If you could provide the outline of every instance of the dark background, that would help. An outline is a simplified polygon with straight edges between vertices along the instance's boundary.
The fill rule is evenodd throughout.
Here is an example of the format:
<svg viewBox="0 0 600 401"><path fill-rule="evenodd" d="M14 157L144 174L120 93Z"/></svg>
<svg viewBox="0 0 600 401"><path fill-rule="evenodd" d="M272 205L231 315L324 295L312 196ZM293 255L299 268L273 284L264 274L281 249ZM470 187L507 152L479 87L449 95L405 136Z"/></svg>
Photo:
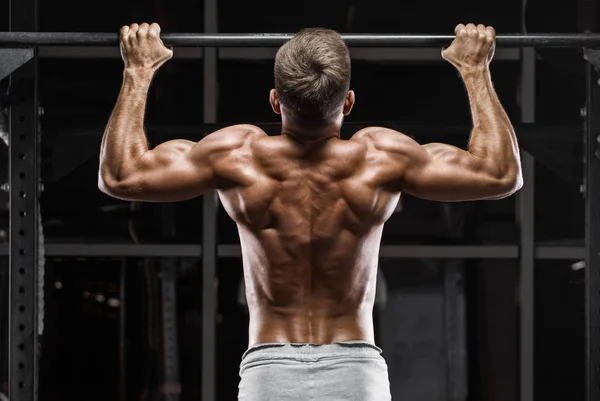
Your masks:
<svg viewBox="0 0 600 401"><path fill-rule="evenodd" d="M163 400L160 316L160 261L155 259L117 258L47 258L46 318L41 369L41 400L70 399L102 400L119 398L119 309L126 304L127 338L127 400ZM41 59L39 63L42 117L42 173L45 189L40 203L47 243L131 243L133 238L142 243L200 243L202 231L201 199L175 205L127 204L104 196L96 187L97 161L102 127L106 123L121 85L121 59ZM525 10L520 1L463 1L393 2L381 0L361 1L246 2L218 1L220 32L293 32L307 26L322 26L349 33L451 33L459 21L492 24L499 33L521 32L524 23L529 32L578 32L578 0L529 1ZM519 139L536 158L535 236L538 244L583 245L584 212L581 192L581 108L584 104L584 67L581 51L548 49L537 51L536 121L544 130ZM466 146L470 117L465 90L454 69L445 63L385 63L358 61L353 63L353 85L358 102L347 122L400 123L416 127L413 133L421 143L437 138ZM518 400L518 265L517 261L465 261L470 400ZM536 261L536 374L535 378L536 400L584 400L584 313L583 272L570 268L575 261ZM393 216L384 233L385 244L516 244L519 240L514 197L499 201L443 205L406 197L402 212ZM203 32L203 3L178 0L107 0L100 2L57 0L40 2L40 31L115 32L123 25L135 22L159 22L164 32ZM147 125L170 127L149 135L154 144L179 129L198 137L203 119L203 93L202 60L173 59L156 76L149 98ZM247 317L238 300L242 261L234 258L218 261L217 400L235 400L239 359L247 344ZM268 102L268 91L272 86L272 61L218 61L218 123L276 123ZM200 399L201 263L194 263L178 266L177 297L182 400ZM521 67L518 61L498 61L492 65L493 82L512 121L520 122L519 84ZM219 210L219 243L234 244L238 241L234 224ZM382 269L391 288L402 285L401 260ZM96 300L97 294L122 301L118 308ZM122 298L122 269L126 269L126 296ZM6 280L2 281L2 301L6 302ZM7 18L0 21L0 30L8 30ZM5 239L7 219L6 209L2 218ZM7 0L0 1L0 10L8 10Z"/></svg>

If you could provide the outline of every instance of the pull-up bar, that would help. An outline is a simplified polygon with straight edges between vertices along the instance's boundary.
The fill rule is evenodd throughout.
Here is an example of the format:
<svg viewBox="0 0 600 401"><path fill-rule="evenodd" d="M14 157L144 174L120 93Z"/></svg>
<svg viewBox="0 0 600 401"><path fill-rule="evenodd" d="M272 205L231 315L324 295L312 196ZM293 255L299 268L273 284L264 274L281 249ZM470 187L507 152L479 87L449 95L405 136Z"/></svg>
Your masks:
<svg viewBox="0 0 600 401"><path fill-rule="evenodd" d="M118 33L53 32L0 32L0 47L30 47L39 45L50 46L118 46L119 38ZM168 33L160 35L167 46L188 47L278 47L291 38L290 34L269 33L243 34L219 34ZM497 45L504 47L538 47L573 48L577 47L594 48L600 48L600 34L509 34L497 36ZM449 45L455 36L448 35L417 35L377 34L348 34L342 35L348 46L355 47L441 47Z"/></svg>

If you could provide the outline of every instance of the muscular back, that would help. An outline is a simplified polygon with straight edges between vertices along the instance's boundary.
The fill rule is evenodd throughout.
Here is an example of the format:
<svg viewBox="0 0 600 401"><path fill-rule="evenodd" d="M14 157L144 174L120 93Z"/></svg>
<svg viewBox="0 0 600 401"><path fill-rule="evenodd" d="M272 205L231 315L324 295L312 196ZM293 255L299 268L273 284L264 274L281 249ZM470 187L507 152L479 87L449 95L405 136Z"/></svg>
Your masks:
<svg viewBox="0 0 600 401"><path fill-rule="evenodd" d="M215 166L216 174L224 178L219 193L227 212L237 223L241 240L248 302L250 310L250 343L273 342L325 343L354 340L373 340L371 313L374 299L379 244L383 224L395 207L399 193L383 189L378 181L381 177L369 168L369 150L367 144L359 138L347 141L334 138L307 150L292 138L284 135L271 137L253 132L241 147L231 152Z"/></svg>
<svg viewBox="0 0 600 401"><path fill-rule="evenodd" d="M273 341L318 343L352 340L373 340L371 313L373 300L377 254L383 224L402 190L418 197L440 201L459 201L503 198L516 192L522 185L519 149L512 125L495 92L488 67L494 55L495 33L493 27L457 25L455 39L442 55L460 71L469 96L473 125L467 151L443 144L420 145L400 133L380 128L365 129L348 142L333 138L314 146L303 146L287 136L268 137L255 126L232 126L207 136L197 143L183 140L168 141L150 150L143 126L148 90L156 69L173 55L160 40L159 25L133 24L121 29L121 47L125 63L122 88L102 139L98 177L98 189L118 199L154 202L171 202L193 198L213 189L218 190L228 211L238 224L242 244L251 316L250 343ZM349 91L338 116L326 125L339 131L342 114L349 113L354 102L354 92ZM285 116L276 92L271 91L271 104L277 113L282 112L282 125ZM328 47L319 41L318 52ZM305 92L306 88L301 84L295 91Z"/></svg>
<svg viewBox="0 0 600 401"><path fill-rule="evenodd" d="M103 143L99 173L99 189L114 197L127 200L170 202L194 198L211 189L217 189L228 212L237 223L242 246L248 303L250 307L250 343L273 342L327 343L356 340L373 341L372 311L379 244L383 225L396 203L401 191L422 198L440 201L453 201L502 198L514 193L522 184L518 151L512 129L501 114L489 124L480 124L473 129L468 151L437 143L422 145L397 131L376 127L361 130L348 142L335 137L317 143L301 143L286 135L269 137L257 127L246 125L228 127L207 136L197 143L183 140L168 141L149 151L146 141L130 144L131 135L119 136L121 132L137 132L135 128L109 125ZM495 113L484 113L483 117L490 119Z"/></svg>

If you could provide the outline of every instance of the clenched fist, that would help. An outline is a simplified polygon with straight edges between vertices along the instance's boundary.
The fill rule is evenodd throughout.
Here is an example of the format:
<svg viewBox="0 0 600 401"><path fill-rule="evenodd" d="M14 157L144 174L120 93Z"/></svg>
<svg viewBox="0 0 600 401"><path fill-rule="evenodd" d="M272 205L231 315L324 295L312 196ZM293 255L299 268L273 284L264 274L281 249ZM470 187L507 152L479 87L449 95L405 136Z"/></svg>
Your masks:
<svg viewBox="0 0 600 401"><path fill-rule="evenodd" d="M173 54L172 50L165 47L160 37L161 30L159 25L155 23L151 25L144 23L140 25L135 23L130 26L125 26L120 29L120 44L121 54L127 69L156 71L159 67L171 58Z"/></svg>
<svg viewBox="0 0 600 401"><path fill-rule="evenodd" d="M454 65L458 70L462 72L466 70L481 69L487 68L494 57L496 33L493 27L481 25L470 24L466 25L461 24L456 27L455 32L456 38L448 48L442 50L442 57L446 60Z"/></svg>

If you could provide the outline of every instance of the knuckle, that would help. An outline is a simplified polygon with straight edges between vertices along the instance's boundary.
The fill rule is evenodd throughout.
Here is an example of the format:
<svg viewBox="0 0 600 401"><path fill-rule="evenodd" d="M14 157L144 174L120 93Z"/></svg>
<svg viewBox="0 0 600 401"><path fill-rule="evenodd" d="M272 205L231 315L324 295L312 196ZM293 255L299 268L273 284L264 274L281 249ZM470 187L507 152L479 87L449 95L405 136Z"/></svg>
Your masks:
<svg viewBox="0 0 600 401"><path fill-rule="evenodd" d="M150 27L149 29L152 34L156 36L157 36L160 34L161 30L159 25L155 23L153 23Z"/></svg>

